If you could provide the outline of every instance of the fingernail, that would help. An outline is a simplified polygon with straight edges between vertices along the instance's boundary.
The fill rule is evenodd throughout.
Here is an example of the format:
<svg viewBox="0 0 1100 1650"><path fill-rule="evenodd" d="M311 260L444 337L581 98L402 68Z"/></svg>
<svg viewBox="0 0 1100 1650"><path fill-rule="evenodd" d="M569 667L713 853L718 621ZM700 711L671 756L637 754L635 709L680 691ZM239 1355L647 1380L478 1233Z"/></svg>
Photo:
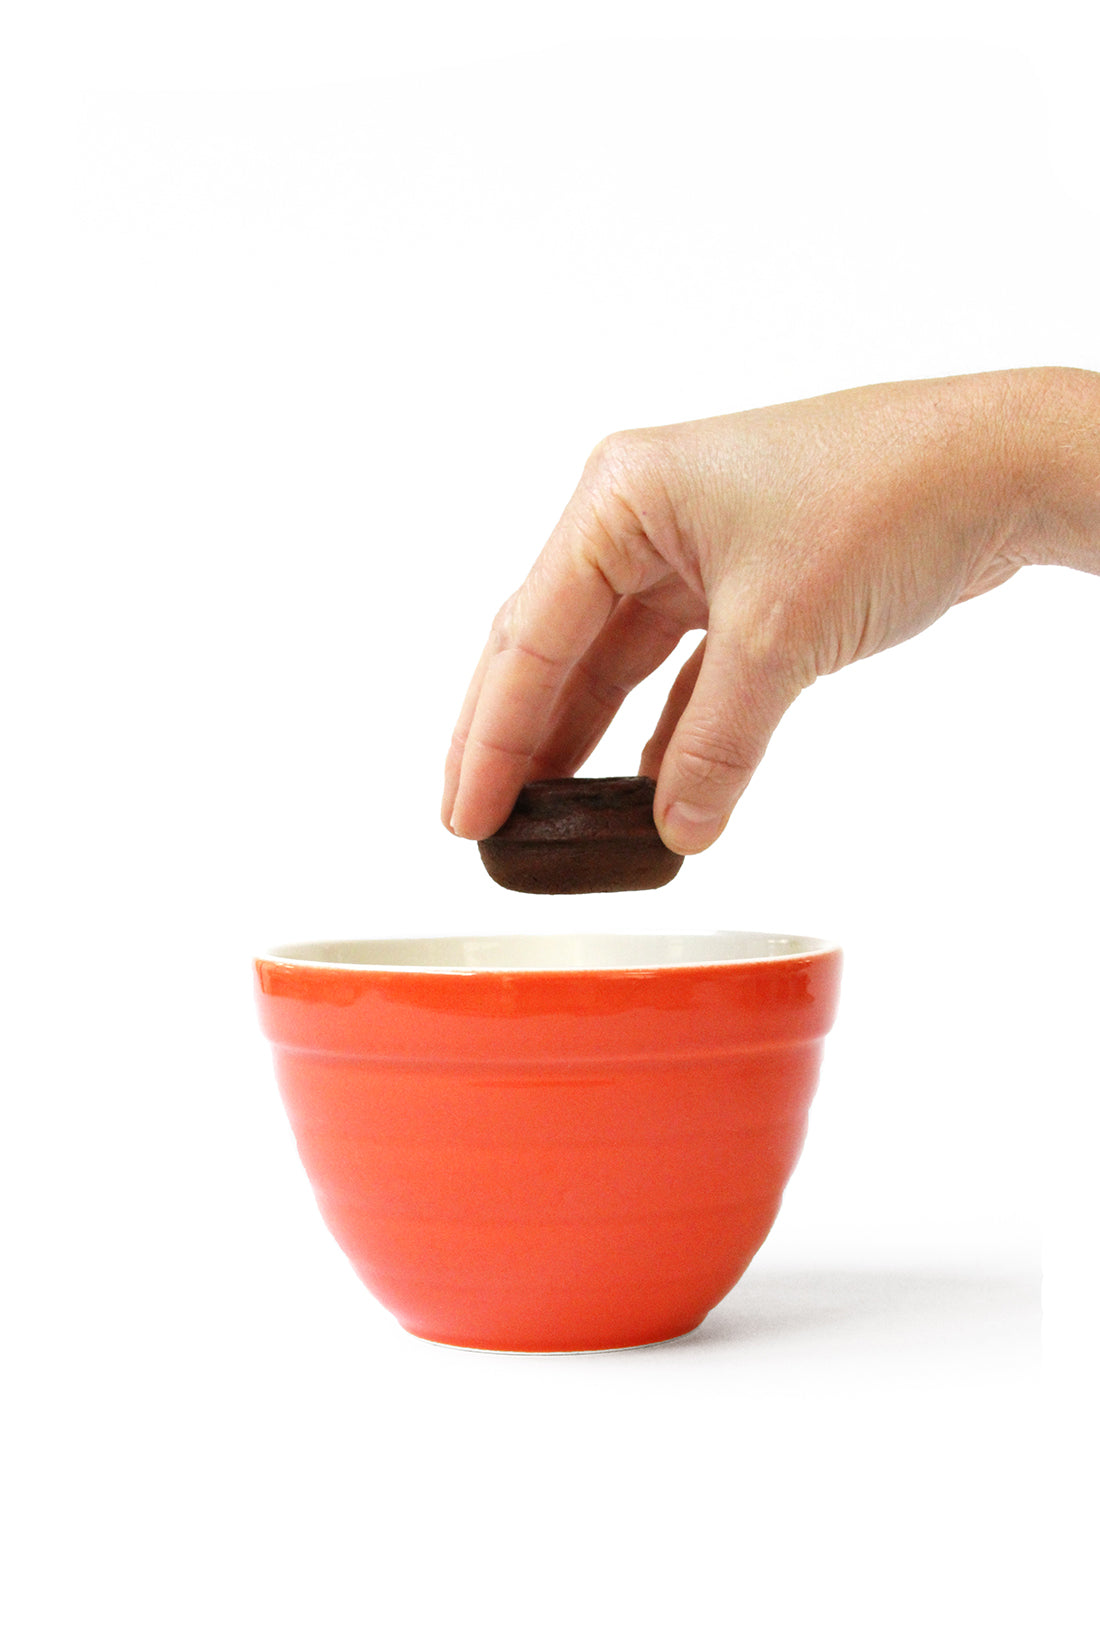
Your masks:
<svg viewBox="0 0 1100 1650"><path fill-rule="evenodd" d="M461 829L462 822L460 818L461 809L456 799L447 827L452 834L465 840L469 838L469 832Z"/></svg>
<svg viewBox="0 0 1100 1650"><path fill-rule="evenodd" d="M671 804L665 813L663 835L667 844L676 852L689 853L698 851L710 845L720 828L722 817L720 812L703 808L678 800Z"/></svg>

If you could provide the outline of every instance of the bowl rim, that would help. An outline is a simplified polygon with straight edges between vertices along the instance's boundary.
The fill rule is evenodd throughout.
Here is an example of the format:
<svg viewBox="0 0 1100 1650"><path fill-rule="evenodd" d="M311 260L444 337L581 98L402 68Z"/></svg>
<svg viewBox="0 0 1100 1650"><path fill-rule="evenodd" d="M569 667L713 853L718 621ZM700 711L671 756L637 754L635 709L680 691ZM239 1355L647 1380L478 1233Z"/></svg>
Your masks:
<svg viewBox="0 0 1100 1650"><path fill-rule="evenodd" d="M842 953L838 943L814 937L772 931L738 930L615 932L602 929L541 934L501 933L414 934L282 944L253 952L253 964L287 969L367 975L507 975L647 974L720 969L769 968ZM298 953L425 945L508 944L530 947L574 942L659 944L668 941L713 943L725 940L761 943L762 949L739 955L628 961L575 963L507 961L488 963L457 961L346 960L330 955L302 955Z"/></svg>

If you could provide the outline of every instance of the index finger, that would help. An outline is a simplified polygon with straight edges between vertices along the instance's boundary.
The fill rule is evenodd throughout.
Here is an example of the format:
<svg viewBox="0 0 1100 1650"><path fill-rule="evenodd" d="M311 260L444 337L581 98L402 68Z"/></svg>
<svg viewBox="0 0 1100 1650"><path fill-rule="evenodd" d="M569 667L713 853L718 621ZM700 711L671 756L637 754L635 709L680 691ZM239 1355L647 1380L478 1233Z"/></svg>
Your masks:
<svg viewBox="0 0 1100 1650"><path fill-rule="evenodd" d="M500 612L467 698L452 745L453 802L449 827L457 836L480 839L491 834L506 820L537 751L567 676L603 629L619 598L582 533L562 523L536 562L523 586Z"/></svg>

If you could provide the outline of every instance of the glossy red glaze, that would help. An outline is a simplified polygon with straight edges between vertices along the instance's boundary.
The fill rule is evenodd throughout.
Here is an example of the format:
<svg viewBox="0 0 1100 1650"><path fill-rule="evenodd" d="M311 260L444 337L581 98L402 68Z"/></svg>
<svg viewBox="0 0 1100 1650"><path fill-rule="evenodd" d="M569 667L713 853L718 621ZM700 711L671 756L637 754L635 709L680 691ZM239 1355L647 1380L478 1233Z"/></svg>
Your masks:
<svg viewBox="0 0 1100 1650"><path fill-rule="evenodd" d="M262 958L255 963L260 1020L274 1047L279 1087L324 1219L369 1289L413 1333L438 1342L498 1350L563 1351L630 1346L672 1338L695 1328L734 1285L770 1229L803 1141L825 1035L834 1018L840 975L840 952L822 948L805 954L673 967L474 971L340 966Z"/></svg>

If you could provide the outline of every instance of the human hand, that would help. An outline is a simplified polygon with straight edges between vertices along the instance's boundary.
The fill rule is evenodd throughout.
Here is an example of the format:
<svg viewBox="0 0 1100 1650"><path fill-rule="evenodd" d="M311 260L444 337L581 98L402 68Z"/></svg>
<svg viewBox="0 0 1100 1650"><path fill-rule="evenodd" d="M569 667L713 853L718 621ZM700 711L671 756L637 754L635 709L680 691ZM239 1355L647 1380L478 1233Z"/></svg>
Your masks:
<svg viewBox="0 0 1100 1650"><path fill-rule="evenodd" d="M629 691L661 664L689 630L704 629L706 635L677 678L638 771L656 780L654 818L667 845L677 853L699 852L719 836L785 710L811 681L919 633L955 604L995 587L1028 562L1057 561L1092 567L1100 524L1100 374L1041 368L864 387L784 405L610 437L591 456L574 496L525 582L500 611L466 697L448 757L442 819L459 837L486 838L504 822L524 782L571 775L586 761Z"/></svg>

